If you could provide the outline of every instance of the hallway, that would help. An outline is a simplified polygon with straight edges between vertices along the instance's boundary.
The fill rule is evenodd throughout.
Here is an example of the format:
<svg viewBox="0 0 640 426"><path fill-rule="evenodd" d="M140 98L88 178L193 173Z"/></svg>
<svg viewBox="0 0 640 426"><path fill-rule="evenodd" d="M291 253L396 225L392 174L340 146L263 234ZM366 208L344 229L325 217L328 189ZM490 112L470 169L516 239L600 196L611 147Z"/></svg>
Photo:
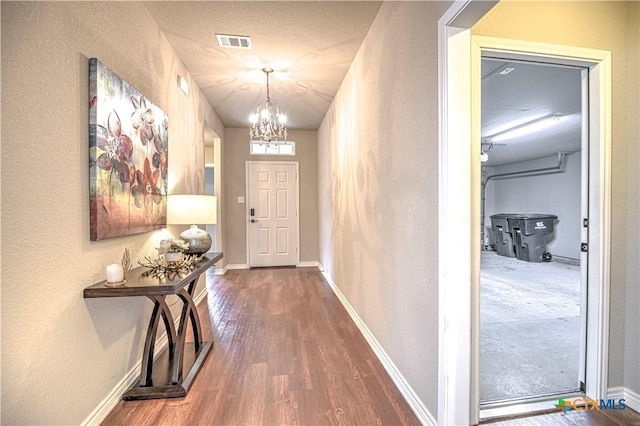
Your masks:
<svg viewBox="0 0 640 426"><path fill-rule="evenodd" d="M120 402L103 423L111 425L202 424L301 424L374 424L415 425L419 422L322 276L316 268L271 268L273 269L230 270L223 276L207 275L208 297L199 306L205 341L213 338L214 345L187 397L178 399Z"/></svg>

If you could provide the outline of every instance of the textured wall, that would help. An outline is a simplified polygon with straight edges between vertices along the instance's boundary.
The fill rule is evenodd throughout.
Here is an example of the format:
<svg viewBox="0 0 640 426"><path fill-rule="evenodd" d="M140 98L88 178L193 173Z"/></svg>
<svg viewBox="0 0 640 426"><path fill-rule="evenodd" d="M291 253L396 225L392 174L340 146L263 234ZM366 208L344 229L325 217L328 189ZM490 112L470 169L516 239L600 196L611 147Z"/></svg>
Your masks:
<svg viewBox="0 0 640 426"><path fill-rule="evenodd" d="M225 132L224 155L225 179L225 212L227 219L225 229L226 233L225 237L226 241L225 256L228 264L246 264L246 204L239 204L237 200L238 196L246 196L246 184L245 161L298 161L300 177L299 181L300 231L300 261L318 261L317 176L317 131L288 130L288 139L296 142L296 156L258 156L249 154L249 144L248 129L227 128Z"/></svg>
<svg viewBox="0 0 640 426"><path fill-rule="evenodd" d="M104 278L105 265L120 260L124 248L128 247L134 260L154 254L161 231L95 242L89 242L88 123L88 58L96 57L168 113L170 122L169 144L170 192L204 192L203 121L206 117L212 126L220 126L212 110L202 108L199 91L141 3L115 2L2 2L2 252L2 424L77 424L84 420L139 359L151 303L139 298L103 299L83 299L82 292L84 288ZM176 73L184 75L191 83L191 95L186 97L176 89Z"/></svg>
<svg viewBox="0 0 640 426"><path fill-rule="evenodd" d="M437 252L438 150L437 20L450 4L443 2L384 2L371 28L319 129L318 147L320 245L320 262L433 415L437 412L438 357L438 269Z"/></svg>
<svg viewBox="0 0 640 426"><path fill-rule="evenodd" d="M638 67L640 27L639 22L640 2L499 2L472 30L473 34L608 50L612 52L612 195L611 312L609 366L609 386L626 386L636 392L640 392L640 364L638 356L640 349L640 318L639 314L640 296L640 213L639 194L640 158L638 146L640 142L638 103L640 95L638 87L639 74Z"/></svg>

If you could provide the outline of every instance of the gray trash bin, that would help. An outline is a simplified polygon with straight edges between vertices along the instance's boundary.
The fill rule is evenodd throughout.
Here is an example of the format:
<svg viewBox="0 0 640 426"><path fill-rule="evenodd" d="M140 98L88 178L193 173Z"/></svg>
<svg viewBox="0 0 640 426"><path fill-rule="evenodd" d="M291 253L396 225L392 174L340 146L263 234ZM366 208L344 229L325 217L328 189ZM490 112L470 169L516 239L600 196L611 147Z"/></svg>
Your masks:
<svg viewBox="0 0 640 426"><path fill-rule="evenodd" d="M509 226L513 240L516 258L526 261L539 263L543 261L543 255L546 251L546 244L547 236L553 233L554 223L558 216L547 214L524 214L522 215L515 215L508 218Z"/></svg>
<svg viewBox="0 0 640 426"><path fill-rule="evenodd" d="M506 257L514 257L516 256L511 233L508 220L509 218L517 216L516 214L508 214L503 213L490 216L491 220L492 230L495 236L497 254Z"/></svg>

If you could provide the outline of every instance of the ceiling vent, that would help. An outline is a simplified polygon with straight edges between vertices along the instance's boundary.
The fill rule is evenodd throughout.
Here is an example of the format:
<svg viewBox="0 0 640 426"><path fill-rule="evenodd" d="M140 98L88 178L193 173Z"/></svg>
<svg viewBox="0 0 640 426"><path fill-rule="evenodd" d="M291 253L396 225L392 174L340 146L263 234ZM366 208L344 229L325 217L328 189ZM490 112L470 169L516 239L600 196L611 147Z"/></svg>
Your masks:
<svg viewBox="0 0 640 426"><path fill-rule="evenodd" d="M216 34L216 36L218 43L221 48L251 49L251 42L250 37L246 36L231 35L221 34Z"/></svg>

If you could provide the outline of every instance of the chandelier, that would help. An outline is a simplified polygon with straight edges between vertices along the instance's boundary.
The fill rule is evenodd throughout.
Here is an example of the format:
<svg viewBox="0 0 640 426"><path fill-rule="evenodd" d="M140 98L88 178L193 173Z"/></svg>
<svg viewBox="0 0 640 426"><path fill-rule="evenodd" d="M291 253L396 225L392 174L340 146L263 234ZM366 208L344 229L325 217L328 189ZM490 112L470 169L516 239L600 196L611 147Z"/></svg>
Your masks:
<svg viewBox="0 0 640 426"><path fill-rule="evenodd" d="M267 82L267 99L264 105L260 104L256 109L256 112L250 115L250 128L249 132L251 141L257 141L269 144L276 143L281 139L285 140L287 136L287 131L285 126L286 122L286 115L279 112L277 105L272 103L269 94L269 75L274 70L270 68L263 68L262 71L266 74Z"/></svg>

